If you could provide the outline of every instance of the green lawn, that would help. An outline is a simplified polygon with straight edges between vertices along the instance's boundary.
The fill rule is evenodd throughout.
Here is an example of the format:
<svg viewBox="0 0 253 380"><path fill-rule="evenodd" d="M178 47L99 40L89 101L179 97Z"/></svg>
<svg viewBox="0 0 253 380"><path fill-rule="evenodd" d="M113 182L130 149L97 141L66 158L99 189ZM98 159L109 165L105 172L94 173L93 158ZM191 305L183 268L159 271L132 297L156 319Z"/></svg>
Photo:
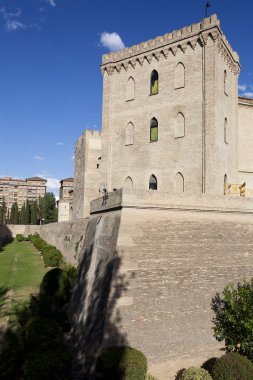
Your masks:
<svg viewBox="0 0 253 380"><path fill-rule="evenodd" d="M7 245L0 250L0 299L1 297L1 290L3 294L6 288L12 292L12 299L21 301L29 299L30 294L38 292L41 281L44 275L47 271L43 264L42 258L30 242L18 242L14 241ZM0 302L0 308L1 306L1 300Z"/></svg>

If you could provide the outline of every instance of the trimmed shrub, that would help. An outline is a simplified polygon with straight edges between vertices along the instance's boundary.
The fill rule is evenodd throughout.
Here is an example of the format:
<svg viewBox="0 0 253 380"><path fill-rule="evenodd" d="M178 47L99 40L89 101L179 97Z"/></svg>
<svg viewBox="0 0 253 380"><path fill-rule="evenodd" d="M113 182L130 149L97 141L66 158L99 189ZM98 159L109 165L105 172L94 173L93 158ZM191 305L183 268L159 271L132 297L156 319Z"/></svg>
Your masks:
<svg viewBox="0 0 253 380"><path fill-rule="evenodd" d="M40 293L47 296L60 298L64 301L67 302L69 298L70 292L70 284L69 279L67 273L63 270L59 268L54 268L46 273L41 283L40 289Z"/></svg>
<svg viewBox="0 0 253 380"><path fill-rule="evenodd" d="M37 351L35 352L46 351L54 348L55 344L60 343L59 338L61 331L59 327L55 321L40 317L41 316L37 316L31 319L30 319L26 326L25 331L25 344L27 352L30 352Z"/></svg>
<svg viewBox="0 0 253 380"><path fill-rule="evenodd" d="M23 375L22 379L27 380L68 380L72 379L71 374L71 355L63 345L56 345L55 347L47 351L30 353L25 361L23 368Z"/></svg>
<svg viewBox="0 0 253 380"><path fill-rule="evenodd" d="M61 268L68 276L69 281L71 289L73 287L75 280L77 276L77 271L76 267L72 266L73 265L63 263L61 266Z"/></svg>
<svg viewBox="0 0 253 380"><path fill-rule="evenodd" d="M231 352L224 355L216 361L211 371L211 374L214 380L253 380L253 364L245 357L235 352Z"/></svg>
<svg viewBox="0 0 253 380"><path fill-rule="evenodd" d="M99 378L104 380L108 379L121 380L145 380L147 373L147 359L143 353L135 349L130 347L121 346L117 347L115 346L106 348L98 358L96 365L96 371L99 376Z"/></svg>
<svg viewBox="0 0 253 380"><path fill-rule="evenodd" d="M181 380L212 380L212 378L208 372L205 369L201 368L191 367L185 370L184 371L181 377Z"/></svg>
<svg viewBox="0 0 253 380"><path fill-rule="evenodd" d="M21 234L17 234L16 236L16 240L17 242L21 242L25 240L24 236Z"/></svg>
<svg viewBox="0 0 253 380"><path fill-rule="evenodd" d="M55 248L52 248L47 250L46 251L44 247L43 252L43 260L46 267L59 267L61 264L63 260L63 258L61 252Z"/></svg>
<svg viewBox="0 0 253 380"><path fill-rule="evenodd" d="M250 282L245 281L236 285L238 286L230 285L226 286L221 295L218 292L212 300L211 306L215 314L215 318L213 318L214 326L214 336L219 342L225 341L225 348L227 352L235 351L253 361L253 344L252 340L253 322L253 278Z"/></svg>

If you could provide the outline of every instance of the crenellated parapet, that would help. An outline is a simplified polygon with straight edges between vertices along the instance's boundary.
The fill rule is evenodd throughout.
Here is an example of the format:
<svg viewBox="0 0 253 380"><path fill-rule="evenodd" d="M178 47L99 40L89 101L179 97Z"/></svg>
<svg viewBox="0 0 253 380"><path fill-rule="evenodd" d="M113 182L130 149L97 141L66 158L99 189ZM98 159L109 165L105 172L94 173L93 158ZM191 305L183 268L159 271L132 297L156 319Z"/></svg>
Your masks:
<svg viewBox="0 0 253 380"><path fill-rule="evenodd" d="M220 22L218 19L216 13L210 17L204 19L200 22L173 32L155 38L130 47L117 52L113 52L103 55L101 69L103 74L105 71L110 75L115 72L119 72L123 69L126 70L130 67L134 68L138 65L142 66L145 60L150 64L153 60L168 59L172 56L176 56L180 52L186 53L188 49L196 50L195 49L198 44L202 47L207 44L209 39L218 44L218 50L227 62L233 72L238 76L240 69L238 53L234 52L220 28Z"/></svg>

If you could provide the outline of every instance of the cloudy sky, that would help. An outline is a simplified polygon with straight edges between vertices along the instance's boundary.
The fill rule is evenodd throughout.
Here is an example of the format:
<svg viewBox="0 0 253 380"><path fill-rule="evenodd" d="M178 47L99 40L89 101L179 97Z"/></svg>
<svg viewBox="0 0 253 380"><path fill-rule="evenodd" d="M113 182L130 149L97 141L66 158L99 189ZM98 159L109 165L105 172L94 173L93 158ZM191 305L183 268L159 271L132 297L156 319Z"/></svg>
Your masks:
<svg viewBox="0 0 253 380"><path fill-rule="evenodd" d="M23 178L39 175L48 179L49 190L57 193L58 181L63 178L73 176L73 155L75 142L85 128L101 129L101 113L102 79L100 71L101 55L111 50L117 50L191 24L199 21L204 17L204 0L182 0L177 2L165 0L92 1L80 0L0 0L0 177L7 176ZM239 80L239 93L253 98L253 69L252 28L253 0L232 1L228 0L212 0L212 13L217 13L221 21L221 26L232 46L239 54L242 68Z"/></svg>

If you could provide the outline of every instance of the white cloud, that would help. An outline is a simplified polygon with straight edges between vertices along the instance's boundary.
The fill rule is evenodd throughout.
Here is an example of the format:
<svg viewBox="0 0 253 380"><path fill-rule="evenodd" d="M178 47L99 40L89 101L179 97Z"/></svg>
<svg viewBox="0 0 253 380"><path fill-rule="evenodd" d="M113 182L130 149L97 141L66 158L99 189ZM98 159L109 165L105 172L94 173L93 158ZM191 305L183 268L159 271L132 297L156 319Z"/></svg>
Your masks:
<svg viewBox="0 0 253 380"><path fill-rule="evenodd" d="M25 25L22 23L16 20L7 20L6 23L6 29L9 31L15 31L19 29L25 29Z"/></svg>
<svg viewBox="0 0 253 380"><path fill-rule="evenodd" d="M47 180L47 185L46 183L47 189L47 191L52 192L54 193L57 198L58 196L60 185L60 180L56 178L49 176L49 174L45 171L40 172L42 173L36 173L35 175L39 177L43 178Z"/></svg>
<svg viewBox="0 0 253 380"><path fill-rule="evenodd" d="M45 160L45 158L41 156L34 156L33 158L36 160Z"/></svg>
<svg viewBox="0 0 253 380"><path fill-rule="evenodd" d="M117 51L125 48L125 45L122 40L118 33L115 32L111 33L103 32L100 37L100 44L105 47L112 51Z"/></svg>
<svg viewBox="0 0 253 380"><path fill-rule="evenodd" d="M26 27L26 25L21 22L22 21L17 20L22 14L22 10L19 8L17 8L16 12L8 12L5 7L2 6L0 9L0 15L1 13L5 21L6 30L9 31L15 31L19 29L25 29Z"/></svg>
<svg viewBox="0 0 253 380"><path fill-rule="evenodd" d="M57 142L56 145L58 146L62 146L65 145L61 142Z"/></svg>
<svg viewBox="0 0 253 380"><path fill-rule="evenodd" d="M75 158L75 156L73 154L71 157L71 160L74 160Z"/></svg>
<svg viewBox="0 0 253 380"><path fill-rule="evenodd" d="M241 91L246 91L247 87L247 85L238 85L238 89Z"/></svg>
<svg viewBox="0 0 253 380"><path fill-rule="evenodd" d="M47 187L51 189L59 189L60 186L59 182L60 180L56 178L52 178L48 177L50 178L45 178L47 181Z"/></svg>
<svg viewBox="0 0 253 380"><path fill-rule="evenodd" d="M53 0L47 0L45 1L51 5L51 6L55 7L56 5L55 1Z"/></svg>

